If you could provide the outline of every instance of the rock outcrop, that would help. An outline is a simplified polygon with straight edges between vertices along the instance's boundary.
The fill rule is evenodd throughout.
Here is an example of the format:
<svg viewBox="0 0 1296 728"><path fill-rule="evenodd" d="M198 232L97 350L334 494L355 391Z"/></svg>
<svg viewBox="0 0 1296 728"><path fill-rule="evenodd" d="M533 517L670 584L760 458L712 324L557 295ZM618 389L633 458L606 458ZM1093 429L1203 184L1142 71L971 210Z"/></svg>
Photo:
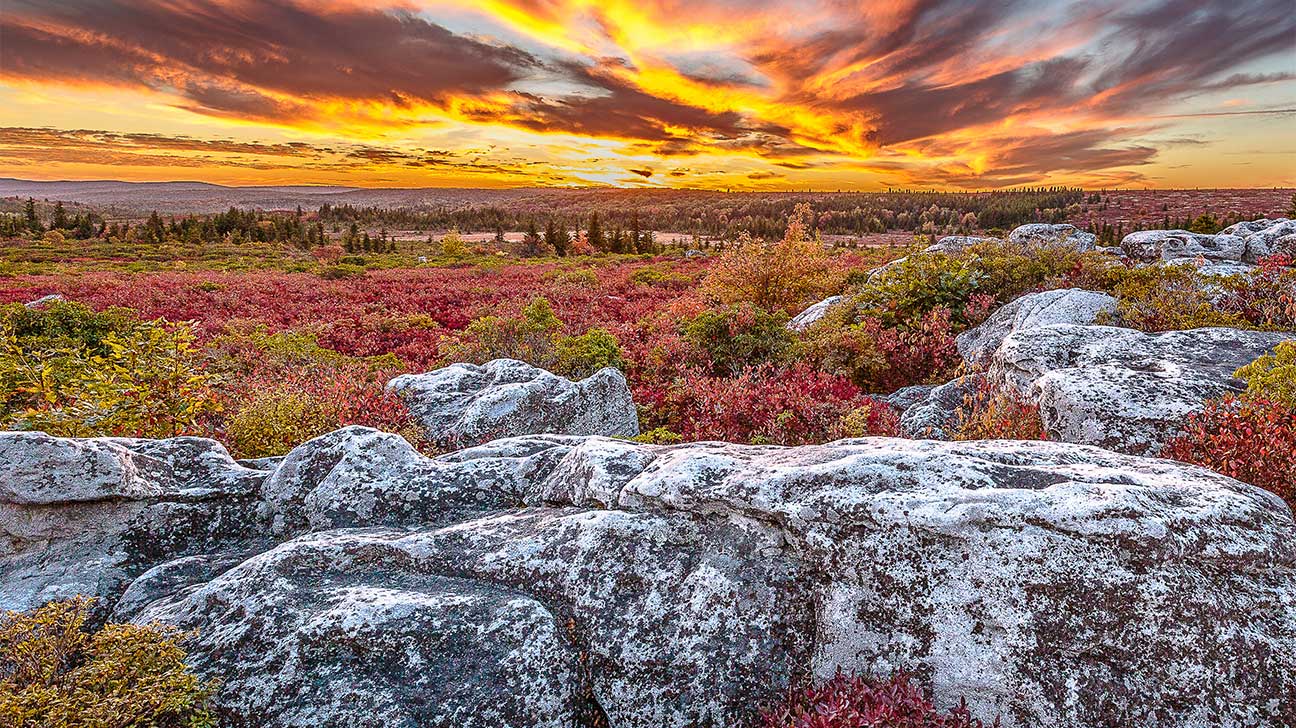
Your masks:
<svg viewBox="0 0 1296 728"><path fill-rule="evenodd" d="M1155 453L1183 425L1186 417L1202 410L1205 402L1244 389L1232 372L1273 349L1280 341L1296 338L1296 334L1209 328L1149 334L1130 329L1101 326L1053 325L1010 332L990 358L989 373L993 382L1015 388L1020 394L1038 402L1048 437L1065 442L1091 444L1133 454Z"/></svg>
<svg viewBox="0 0 1296 728"><path fill-rule="evenodd" d="M400 375L389 382L387 387L401 396L432 442L443 448L462 447L508 436L546 433L580 435L633 436L639 433L636 410L624 374L608 367L577 383L516 359L497 359L483 365L455 364L429 373Z"/></svg>
<svg viewBox="0 0 1296 728"><path fill-rule="evenodd" d="M935 243L926 248L921 252L928 253L956 253L976 245L986 243L1000 243L1004 241L996 238L958 235L956 236L946 236L941 238Z"/></svg>
<svg viewBox="0 0 1296 728"><path fill-rule="evenodd" d="M1010 244L1028 248L1066 247L1082 252L1094 250L1097 240L1096 235L1080 230L1071 224L1051 224L1037 223L1019 226L1009 233L1007 240Z"/></svg>
<svg viewBox="0 0 1296 728"><path fill-rule="evenodd" d="M1242 237L1245 241L1245 250L1241 259L1247 263L1255 263L1261 258L1272 255L1280 254L1296 256L1296 221L1286 218L1266 219L1239 222L1224 229L1221 233Z"/></svg>
<svg viewBox="0 0 1296 728"><path fill-rule="evenodd" d="M15 541L0 558L3 607L18 608L81 589L75 569L62 570L63 589L13 590L37 564L71 564L67 543L99 544L81 552L132 567L95 588L119 617L198 630L189 655L199 673L222 679L215 704L230 726L573 726L677 728L741 725L796 678L845 670L913 670L944 706L966 695L976 715L1003 714L1007 726L1281 726L1293 715L1296 678L1296 544L1292 512L1274 495L1195 467L1059 443L914 441L874 438L794 448L707 443L657 447L598 437L516 437L430 459L371 429L348 428L299 447L268 474L241 468L209 441L79 441L3 433L3 451L22 465L5 472L4 528L44 531ZM242 524L205 544L168 537L155 517L186 498L216 514L218 499L250 499ZM122 510L119 517L50 520L89 503ZM271 533L284 541L255 548L238 533Z"/></svg>
<svg viewBox="0 0 1296 728"><path fill-rule="evenodd" d="M824 317L830 308L843 300L845 296L837 295L825 299L808 307L799 313L787 323L787 329L798 332L804 331Z"/></svg>
<svg viewBox="0 0 1296 728"><path fill-rule="evenodd" d="M914 392L915 397L902 410L900 420L900 434L911 438L944 440L953 438L962 424L960 414L968 409L984 379L981 373L963 376L946 383Z"/></svg>
<svg viewBox="0 0 1296 728"><path fill-rule="evenodd" d="M1115 314L1117 300L1108 294L1080 289L1056 289L1022 296L1004 305L979 326L964 332L957 337L956 344L964 360L973 365L986 363L1006 337L1014 331L1054 324L1093 324L1102 313Z"/></svg>
<svg viewBox="0 0 1296 728"><path fill-rule="evenodd" d="M1242 261L1247 247L1246 241L1241 237L1230 234L1207 235L1181 230L1147 230L1130 233L1123 238L1120 246L1126 255L1135 260L1145 262L1168 262L1200 260L1214 262L1229 262L1236 263Z"/></svg>
<svg viewBox="0 0 1296 728"><path fill-rule="evenodd" d="M259 501L257 491L268 473L239 466L217 442L196 438L179 438L159 441L103 438L80 440L54 438L39 432L0 432L0 608L23 609L77 594L115 598L142 571L158 559L203 552L219 545L223 548L245 548L256 540L255 515Z"/></svg>

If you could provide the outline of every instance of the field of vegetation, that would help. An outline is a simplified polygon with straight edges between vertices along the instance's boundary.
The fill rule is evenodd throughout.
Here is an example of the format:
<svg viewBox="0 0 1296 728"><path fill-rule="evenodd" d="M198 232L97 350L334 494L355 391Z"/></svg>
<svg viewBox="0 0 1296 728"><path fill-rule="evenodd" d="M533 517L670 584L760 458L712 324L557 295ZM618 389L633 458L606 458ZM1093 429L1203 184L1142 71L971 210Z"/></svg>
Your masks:
<svg viewBox="0 0 1296 728"><path fill-rule="evenodd" d="M598 214L574 233L550 220L515 243L501 236L469 245L457 231L399 243L383 229L336 224L338 209L308 214L241 211L165 220L157 215L132 223L107 221L88 211L52 206L47 217L33 203L7 220L10 227L28 229L4 244L0 292L3 314L0 416L5 426L79 435L210 435L246 458L281 454L304 440L352 422L419 436L401 402L383 389L393 375L503 357L522 359L572 378L608 366L620 367L630 379L645 439L662 442L714 439L760 443L797 444L896 431L897 416L880 398L907 385L944 382L963 372L954 337L1022 293L1068 286L1110 292L1121 299L1116 323L1149 332L1209 325L1279 329L1296 327L1292 269L1276 262L1255 276L1227 278L1225 296L1208 296L1193 268L1131 268L1103 254L1051 249L1042 254L988 241L961 252L913 257L872 277L869 271L935 238L911 235L912 246L831 246L822 242L827 217L804 202L787 214L778 238L762 239L745 231L705 252L664 247L635 227L605 229ZM1039 437L1038 419L997 392L968 401L964 437ZM851 302L805 333L788 330L788 319L815 301L844 292ZM1254 418L1290 416L1281 396L1245 415ZM1174 451L1204 462L1223 456L1184 444ZM1191 222L1215 232L1227 216L1206 213ZM21 304L54 293L67 300L32 309ZM1185 432L1205 437L1202 423L1192 423ZM942 226L943 231L978 232L976 228Z"/></svg>

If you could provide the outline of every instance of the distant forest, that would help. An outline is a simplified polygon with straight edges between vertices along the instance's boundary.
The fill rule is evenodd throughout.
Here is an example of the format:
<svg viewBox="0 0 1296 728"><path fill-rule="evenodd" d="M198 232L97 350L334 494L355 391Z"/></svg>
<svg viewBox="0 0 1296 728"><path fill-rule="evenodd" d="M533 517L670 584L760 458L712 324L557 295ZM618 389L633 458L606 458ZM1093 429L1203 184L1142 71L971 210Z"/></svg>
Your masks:
<svg viewBox="0 0 1296 728"><path fill-rule="evenodd" d="M714 240L732 240L742 233L768 240L780 237L795 206L807 202L815 212L814 231L824 236L846 237L892 232L938 235L975 232L999 233L1025 223L1069 221L1097 233L1104 242L1117 243L1126 232L1151 228L1182 228L1211 233L1236 220L1249 219L1278 205L1261 191L1218 193L1162 191L1136 192L1087 192L1077 188L1052 187L1009 191L966 193L898 191L871 193L716 193L691 190L535 190L483 191L484 203L463 195L445 203L392 206L323 203L316 208L274 211L234 207L219 213L123 217L80 204L9 198L0 200L0 237L37 237L53 232L66 239L100 238L152 243L284 243L307 249L338 241L351 248L385 250L395 247L389 230L433 235L447 231L494 232L501 242L505 233L552 229L570 231L602 228L613 231L684 233ZM1296 214L1295 197L1289 214Z"/></svg>
<svg viewBox="0 0 1296 728"><path fill-rule="evenodd" d="M533 223L543 226L547 219L568 227L580 227L596 213L608 226L695 234L711 238L732 239L742 232L766 239L781 236L791 211L800 203L810 203L817 213L817 231L827 235L859 235L892 231L939 232L950 230L1005 228L1033 221L1051 222L1063 220L1069 209L1086 199L1081 189L1056 187L987 193L955 193L927 192L738 194L659 191L573 192L512 200L505 204L397 208L324 204L318 211L320 221L425 230L459 229L463 231L522 230Z"/></svg>

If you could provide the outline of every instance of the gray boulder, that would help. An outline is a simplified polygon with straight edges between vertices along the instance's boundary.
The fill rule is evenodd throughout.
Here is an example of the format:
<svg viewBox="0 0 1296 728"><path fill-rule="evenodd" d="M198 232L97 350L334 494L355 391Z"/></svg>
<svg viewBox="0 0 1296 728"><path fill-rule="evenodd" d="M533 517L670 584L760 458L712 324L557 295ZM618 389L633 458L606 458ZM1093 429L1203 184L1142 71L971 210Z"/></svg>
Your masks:
<svg viewBox="0 0 1296 728"><path fill-rule="evenodd" d="M961 418L977 395L978 389L983 384L984 374L974 373L928 389L921 399L910 404L903 412L900 419L900 433L908 438L948 440L954 437L962 423Z"/></svg>
<svg viewBox="0 0 1296 728"><path fill-rule="evenodd" d="M989 373L993 382L1016 389L1022 395L1038 402L1048 437L1061 441L1096 445L1134 454L1155 454L1184 423L1186 417L1203 409L1205 401L1243 390L1243 384L1232 376L1235 370L1272 350L1279 342L1296 337L1293 333L1248 331L1225 328L1208 328L1150 334L1130 329L1101 326L1055 325L1014 331L1005 338L990 360Z"/></svg>
<svg viewBox="0 0 1296 728"><path fill-rule="evenodd" d="M365 428L348 428L306 444L286 457L272 476L246 474L210 448L164 441L136 445L152 454L195 452L207 463L176 474L166 487L253 495L279 521L306 530L290 540L247 550L245 542L191 554L166 538L123 540L116 546L130 562L155 562L106 596L117 617L196 630L189 658L201 675L221 678L215 705L224 724L267 726L538 726L609 725L627 728L706 728L744 724L795 680L834 672L912 670L944 707L965 696L977 716L1004 715L1004 725L1095 728L1134 721L1150 728L1226 726L1278 728L1295 707L1288 688L1296 678L1296 587L1292 513L1276 496L1196 467L1059 443L995 442L951 443L871 438L792 448L703 443L658 447L599 437L522 437L430 458ZM121 481L88 469L89 487L66 470L64 498L39 483L22 488L58 503ZM30 439L39 453L84 447L87 441ZM512 504L490 495L472 505L463 490L473 482L480 492L507 492ZM347 514L340 528L317 513ZM244 528L270 533L255 515ZM59 543L28 544L55 553Z"/></svg>
<svg viewBox="0 0 1296 728"><path fill-rule="evenodd" d="M1249 221L1242 221L1229 226L1220 231L1221 234L1225 234L1234 235L1245 239L1257 232L1263 231L1280 224L1290 222L1290 218L1262 218Z"/></svg>
<svg viewBox="0 0 1296 728"><path fill-rule="evenodd" d="M60 294L47 294L24 304L26 308L35 309L42 308L50 304L55 303L65 302L65 297Z"/></svg>
<svg viewBox="0 0 1296 728"><path fill-rule="evenodd" d="M1120 248L1131 258L1144 262L1186 260L1202 260L1214 262L1242 262L1247 245L1243 238L1229 234L1207 235L1181 230L1147 230L1130 233L1123 238Z"/></svg>
<svg viewBox="0 0 1296 728"><path fill-rule="evenodd" d="M1116 299L1108 294L1078 289L1058 289L1023 295L1000 308L979 326L964 332L956 338L956 344L964 360L973 365L980 365L986 362L1008 335L1017 330L1055 324L1093 324L1101 313L1113 314L1116 310Z"/></svg>
<svg viewBox="0 0 1296 728"><path fill-rule="evenodd" d="M1001 243L1002 241L996 238L958 235L960 236L945 236L923 250L924 253L949 253L960 252L972 246L984 243Z"/></svg>
<svg viewBox="0 0 1296 728"><path fill-rule="evenodd" d="M1070 224L1051 224L1038 223L1019 226L1009 233L1007 240L1011 244L1031 248L1066 247L1082 252L1093 250L1096 246L1097 238L1094 234L1082 231Z"/></svg>
<svg viewBox="0 0 1296 728"><path fill-rule="evenodd" d="M256 518L257 490L266 473L237 466L219 443L195 437L157 441L102 438L79 440L52 437L40 432L0 432L0 609L29 609L49 601L77 595L114 598L139 574L162 559L245 543L258 531Z"/></svg>
<svg viewBox="0 0 1296 728"><path fill-rule="evenodd" d="M926 399L929 394L935 389L937 385L920 384L903 387L889 394L877 397L901 413Z"/></svg>
<svg viewBox="0 0 1296 728"><path fill-rule="evenodd" d="M1296 255L1296 220L1279 219L1271 221L1263 221L1272 223L1249 232L1245 239L1246 249L1243 258L1246 262L1253 263L1264 257L1277 254Z"/></svg>
<svg viewBox="0 0 1296 728"><path fill-rule="evenodd" d="M830 308L843 300L844 296L836 295L825 299L808 307L799 313L786 324L788 329L797 332L804 331L824 317Z"/></svg>
<svg viewBox="0 0 1296 728"><path fill-rule="evenodd" d="M456 364L429 373L401 375L388 382L388 389L400 395L435 444L444 448L462 447L508 436L549 433L579 435L635 436L639 431L636 411L624 374L608 367L577 383L516 359L497 359L482 365Z"/></svg>

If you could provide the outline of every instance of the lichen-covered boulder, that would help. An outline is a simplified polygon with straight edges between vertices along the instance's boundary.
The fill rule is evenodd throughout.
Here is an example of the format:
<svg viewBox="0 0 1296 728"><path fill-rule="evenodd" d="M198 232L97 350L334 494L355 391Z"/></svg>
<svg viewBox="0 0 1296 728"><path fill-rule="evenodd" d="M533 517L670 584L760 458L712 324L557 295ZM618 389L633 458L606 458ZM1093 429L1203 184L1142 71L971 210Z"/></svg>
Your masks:
<svg viewBox="0 0 1296 728"><path fill-rule="evenodd" d="M1245 262L1254 263L1262 258L1273 255L1296 255L1296 220L1278 219L1271 221L1267 220L1258 222L1270 223L1265 225L1255 225L1248 233L1245 238L1246 249L1243 258Z"/></svg>
<svg viewBox="0 0 1296 728"><path fill-rule="evenodd" d="M1276 496L1199 468L1061 443L994 442L952 443L876 438L792 448L707 443L662 447L592 437L551 443L561 456L536 460L516 508L483 510L450 524L320 531L300 536L198 583L176 577L181 587L166 595L165 578L152 577L148 604L134 603L132 618L198 630L189 654L200 673L222 678L216 705L229 724L271 726L618 726L626 728L705 728L745 724L793 680L845 670L913 670L945 707L966 696L975 716L1002 714L1006 726L1099 728L1137 719L1139 726L1282 726L1296 707L1289 687L1296 678L1296 544L1291 511ZM503 440L438 462L469 469L514 453L534 453L535 441ZM406 473L427 470L431 461L411 451L394 457ZM373 497L401 499L396 483ZM206 570L190 558L175 573Z"/></svg>
<svg viewBox="0 0 1296 728"><path fill-rule="evenodd" d="M889 394L877 398L886 403L899 412L902 413L911 407L923 401L938 385L917 384L903 387Z"/></svg>
<svg viewBox="0 0 1296 728"><path fill-rule="evenodd" d="M56 293L45 295L24 304L25 307L32 309L39 309L51 304L65 302L65 296Z"/></svg>
<svg viewBox="0 0 1296 728"><path fill-rule="evenodd" d="M1132 232L1123 238L1120 248L1131 258L1143 262L1187 260L1198 260L1236 263L1242 261L1247 247L1246 241L1239 236L1228 234L1211 235L1194 233L1183 230L1148 230Z"/></svg>
<svg viewBox="0 0 1296 728"><path fill-rule="evenodd" d="M956 339L956 344L964 360L973 365L984 364L1008 335L1017 330L1055 324L1093 324L1102 313L1113 314L1116 310L1116 299L1108 294L1080 289L1058 289L1023 295L1001 307L982 324L959 335Z"/></svg>
<svg viewBox="0 0 1296 728"><path fill-rule="evenodd" d="M843 300L844 296L839 295L829 297L806 308L786 323L789 330L799 332L807 329L826 315L830 308Z"/></svg>
<svg viewBox="0 0 1296 728"><path fill-rule="evenodd" d="M1271 351L1281 341L1296 337L1296 333L1245 331L1228 328L1207 328L1150 334L1130 329L1101 326L1054 325L1015 331L1007 336L992 356L988 370L993 381L1016 389L1020 394L1038 402L1047 436L1060 441L1098 445L1119 451L1140 454L1157 452L1183 425L1188 416L1202 410L1206 401L1243 390L1243 384L1232 376L1235 370Z"/></svg>
<svg viewBox="0 0 1296 728"><path fill-rule="evenodd" d="M88 591L102 597L113 617L195 629L189 658L200 674L221 679L215 706L226 724L268 726L533 726L716 727L743 724L796 680L846 670L912 670L947 707L965 696L977 716L1003 715L1006 726L1108 727L1134 715L1145 726L1280 726L1293 709L1296 624L1296 523L1280 498L1199 468L1060 443L993 442L955 443L873 438L794 448L702 443L666 447L598 437L512 437L431 459L383 433L353 426L304 444L265 473L241 467L209 440L65 440L27 432L3 435L7 536L42 510L104 505L95 518L67 519L0 556L6 607ZM64 568L41 572L42 590L22 577L36 552ZM168 508L183 501L202 504L179 530ZM229 500L243 505L226 513L212 504ZM114 566L95 570L90 554Z"/></svg>
<svg viewBox="0 0 1296 728"><path fill-rule="evenodd" d="M257 488L267 473L238 466L220 444L207 439L185 438L158 441L103 438L77 440L52 437L41 432L0 432L0 609L29 609L46 602L79 594L115 599L134 577L160 560L244 542L259 530L255 520Z"/></svg>
<svg viewBox="0 0 1296 728"><path fill-rule="evenodd" d="M455 364L429 373L400 375L389 382L387 387L401 396L432 442L443 448L463 447L503 437L534 434L633 436L639 434L636 410L624 374L613 368L605 368L583 380L575 382L515 359L497 359L483 365Z"/></svg>
<svg viewBox="0 0 1296 728"><path fill-rule="evenodd" d="M955 236L945 236L923 250L924 253L953 253L960 252L975 245L987 243L1001 243L1002 241L996 238L960 235Z"/></svg>
<svg viewBox="0 0 1296 728"><path fill-rule="evenodd" d="M1055 224L1035 223L1019 226L1009 233L1007 240L1010 244L1028 248L1041 248L1058 247L1071 248L1080 252L1093 251L1097 242L1097 235L1083 231L1070 224Z"/></svg>

